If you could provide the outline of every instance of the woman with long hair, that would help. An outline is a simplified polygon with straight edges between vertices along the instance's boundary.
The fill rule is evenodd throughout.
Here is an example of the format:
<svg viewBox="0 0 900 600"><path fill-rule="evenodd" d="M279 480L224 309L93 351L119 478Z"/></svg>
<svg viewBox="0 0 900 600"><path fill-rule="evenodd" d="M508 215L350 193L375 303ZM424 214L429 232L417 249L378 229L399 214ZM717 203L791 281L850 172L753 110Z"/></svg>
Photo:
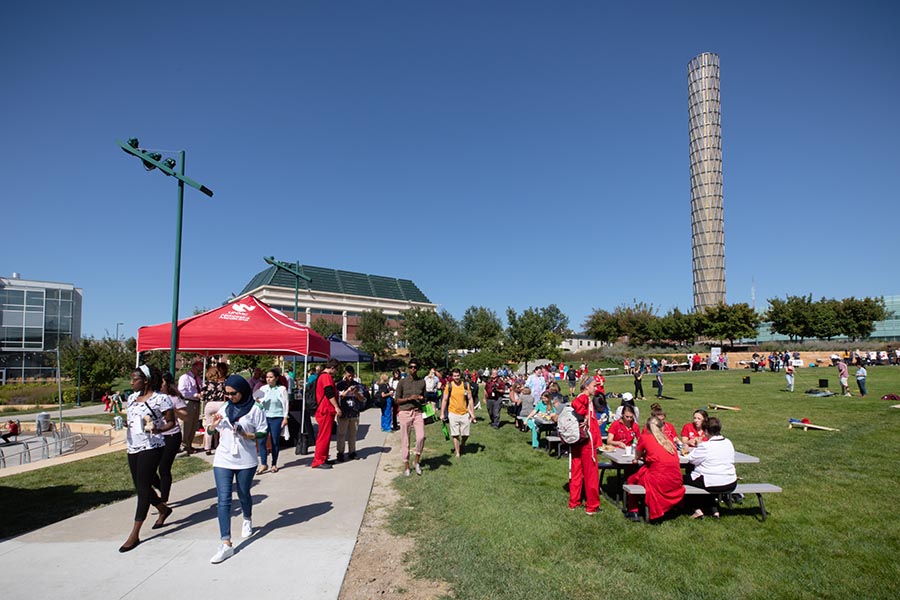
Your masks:
<svg viewBox="0 0 900 600"><path fill-rule="evenodd" d="M162 456L165 443L162 433L174 426L174 412L172 404L167 396L156 391L160 385L160 375L157 369L142 365L132 371L130 380L133 393L128 397L126 409L127 421L126 435L128 464L137 495L137 505L132 529L124 544L119 548L119 552L128 552L140 544L140 531L151 505L158 509L159 516L154 527L161 527L172 511L160 498L152 487Z"/></svg>
<svg viewBox="0 0 900 600"><path fill-rule="evenodd" d="M159 495L163 503L168 503L172 482L171 468L180 449L183 438L181 428L177 419L187 419L187 405L178 389L172 373L167 372L162 374L160 392L166 395L172 403L175 417L174 426L162 432L165 443L158 470L158 474L154 479L153 487L159 490ZM159 528L155 524L152 528Z"/></svg>
<svg viewBox="0 0 900 600"><path fill-rule="evenodd" d="M224 382L228 374L228 365L221 362L208 368L205 375L206 381L203 388L199 394L201 399L205 402L204 409L204 420L203 422L205 430L209 429L213 417L225 403L224 390ZM204 448L207 455L212 455L213 440L214 434L205 433L204 438Z"/></svg>
<svg viewBox="0 0 900 600"><path fill-rule="evenodd" d="M233 488L235 481L243 515L242 538L248 538L253 534L252 523L252 500L250 489L258 462L256 440L264 438L267 431L267 422L264 414L254 401L251 388L245 379L238 375L231 375L224 383L224 395L228 400L212 418L212 422L208 432L219 431L220 444L213 461L213 467L217 496L217 512L221 543L217 551L209 561L214 564L220 563L234 554L231 538L231 513Z"/></svg>
<svg viewBox="0 0 900 600"><path fill-rule="evenodd" d="M597 447L602 443L598 424L593 407L593 397L596 383L592 376L583 378L579 386L581 393L572 401L571 405L577 420L582 424L586 419L588 436L570 446L570 459L571 469L569 485L570 496L568 506L571 511L581 506L582 488L583 486L586 499L585 510L586 514L593 515L600 511L600 491L597 458Z"/></svg>
<svg viewBox="0 0 900 600"><path fill-rule="evenodd" d="M633 485L642 485L645 489L645 498L650 520L658 519L681 502L684 496L684 488L681 475L679 456L673 444L663 432L663 422L657 417L651 417L647 422L646 427L639 440L634 463L643 460L643 466L635 473L628 477L627 483ZM626 518L633 521L639 521L638 510L638 499L634 496L629 496Z"/></svg>
<svg viewBox="0 0 900 600"><path fill-rule="evenodd" d="M696 447L699 443L709 440L706 428L706 424L709 418L707 411L703 409L696 409L693 413L691 422L684 425L681 432L682 442L689 447Z"/></svg>
<svg viewBox="0 0 900 600"><path fill-rule="evenodd" d="M258 475L266 472L270 469L268 465L267 442L271 438L272 459L271 472L278 473L277 463L279 454L279 442L282 429L287 426L288 416L288 396L286 386L279 384L280 372L276 367L266 371L265 376L266 384L254 391L254 397L258 402L266 417L268 431L265 437L257 441L260 465L257 471Z"/></svg>

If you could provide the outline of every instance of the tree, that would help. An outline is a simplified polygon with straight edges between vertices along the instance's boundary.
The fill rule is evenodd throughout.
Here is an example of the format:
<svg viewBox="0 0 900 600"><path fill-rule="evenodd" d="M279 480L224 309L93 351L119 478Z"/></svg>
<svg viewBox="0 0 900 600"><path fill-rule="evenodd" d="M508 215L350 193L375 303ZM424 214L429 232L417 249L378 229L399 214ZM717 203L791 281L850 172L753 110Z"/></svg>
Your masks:
<svg viewBox="0 0 900 600"><path fill-rule="evenodd" d="M343 332L342 324L320 317L311 323L311 328L322 336L326 338L332 335L336 335L341 336Z"/></svg>
<svg viewBox="0 0 900 600"><path fill-rule="evenodd" d="M510 307L507 310L507 333L508 345L505 349L507 354L516 361L528 361L529 359L546 358L555 360L560 355L559 344L562 338L559 334L553 331L554 324L558 328L560 324L551 322L553 314L546 309L527 308L521 315L517 315L516 311Z"/></svg>
<svg viewBox="0 0 900 600"><path fill-rule="evenodd" d="M240 354L229 356L229 364L231 372L238 373L245 370L252 372L255 368L262 368L266 365L272 364L272 357L260 355L248 355Z"/></svg>
<svg viewBox="0 0 900 600"><path fill-rule="evenodd" d="M701 315L702 333L712 338L722 340L727 340L733 348L735 339L756 336L760 321L760 317L747 303L741 303L730 305L722 303L716 306L707 307Z"/></svg>
<svg viewBox="0 0 900 600"><path fill-rule="evenodd" d="M807 337L813 337L813 329L814 311L811 296L793 296L789 295L783 300L776 298L768 300L770 307L766 314L766 319L772 323L771 328L773 332L788 336L792 341L796 339L802 340Z"/></svg>
<svg viewBox="0 0 900 600"><path fill-rule="evenodd" d="M615 342L620 335L618 328L618 320L614 315L603 309L594 309L592 313L588 316L582 325L587 336L598 341L610 343Z"/></svg>
<svg viewBox="0 0 900 600"><path fill-rule="evenodd" d="M463 369L475 370L480 373L486 368L495 368L501 365L504 361L502 355L496 352L485 350L480 351L468 354L459 360L459 366Z"/></svg>
<svg viewBox="0 0 900 600"><path fill-rule="evenodd" d="M834 299L827 299L823 297L817 302L813 304L811 323L812 335L820 339L830 340L834 336L840 335L841 331L840 310L841 312L841 302Z"/></svg>
<svg viewBox="0 0 900 600"><path fill-rule="evenodd" d="M424 369L444 365L448 359L448 353L457 338L457 329L455 319L444 310L439 314L431 310L415 307L401 312L402 322L401 338L406 341L411 357L417 358Z"/></svg>
<svg viewBox="0 0 900 600"><path fill-rule="evenodd" d="M494 311L488 308L480 306L471 306L466 311L461 322L461 345L466 348L471 348L479 350L497 352L501 346L504 334L503 326L500 319Z"/></svg>
<svg viewBox="0 0 900 600"><path fill-rule="evenodd" d="M572 331L568 328L569 319L555 304L551 304L541 310L541 314L546 321L549 329L557 338L556 347L564 338L572 336Z"/></svg>
<svg viewBox="0 0 900 600"><path fill-rule="evenodd" d="M650 304L634 300L631 306L624 305L617 306L613 313L617 321L617 327L619 334L628 336L630 345L634 346L641 345L658 335L656 328L656 309Z"/></svg>
<svg viewBox="0 0 900 600"><path fill-rule="evenodd" d="M83 338L76 343L70 341L63 344L60 349L60 360L62 372L68 377L76 379L79 369L79 361L82 384L89 388L93 394L96 390L104 390L110 387L116 378L126 376L133 367L133 355L127 351L125 344L118 340L106 339Z"/></svg>
<svg viewBox="0 0 900 600"><path fill-rule="evenodd" d="M363 351L373 355L377 359L385 357L393 347L395 338L394 334L395 330L388 324L387 318L381 309L362 311L356 335L360 342L360 347Z"/></svg>
<svg viewBox="0 0 900 600"><path fill-rule="evenodd" d="M893 313L887 311L882 297L857 299L853 297L842 300L839 315L842 333L851 339L861 340L869 337L874 329L874 322L885 320Z"/></svg>
<svg viewBox="0 0 900 600"><path fill-rule="evenodd" d="M696 313L682 313L677 306L668 313L659 319L657 325L658 338L671 340L677 343L693 343L697 338L698 321Z"/></svg>

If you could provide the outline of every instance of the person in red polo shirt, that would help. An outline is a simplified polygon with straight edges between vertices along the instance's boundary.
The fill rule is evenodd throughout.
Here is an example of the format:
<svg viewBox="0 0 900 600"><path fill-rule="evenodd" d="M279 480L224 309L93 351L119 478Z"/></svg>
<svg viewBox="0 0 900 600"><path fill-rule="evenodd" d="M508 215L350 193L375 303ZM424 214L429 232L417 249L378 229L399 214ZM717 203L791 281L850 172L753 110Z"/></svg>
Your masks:
<svg viewBox="0 0 900 600"><path fill-rule="evenodd" d="M340 364L336 359L332 358L326 362L325 370L316 378L316 394L317 406L315 417L318 427L316 439L314 458L311 467L329 469L333 466L328 462L329 446L335 418L341 416L341 411L338 402L338 397L333 377Z"/></svg>

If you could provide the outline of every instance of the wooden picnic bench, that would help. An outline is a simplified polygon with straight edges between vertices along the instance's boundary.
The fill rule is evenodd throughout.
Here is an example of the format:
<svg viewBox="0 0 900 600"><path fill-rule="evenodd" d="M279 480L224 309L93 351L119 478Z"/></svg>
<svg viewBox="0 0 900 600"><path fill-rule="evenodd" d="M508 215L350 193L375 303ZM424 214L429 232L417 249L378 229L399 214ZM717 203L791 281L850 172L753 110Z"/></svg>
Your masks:
<svg viewBox="0 0 900 600"><path fill-rule="evenodd" d="M733 509L733 503L732 494L740 494L747 495L754 494L757 496L762 516L762 522L766 520L767 515L764 504L763 494L770 493L781 493L783 488L767 483L758 483L754 484L738 484L734 491L728 494L718 494L720 499L724 496L727 505L729 509ZM645 494L645 489L642 485L624 484L623 489L625 498L624 503L627 507L627 499L629 494L643 497ZM703 489L692 486L684 486L686 495L708 495L711 493ZM642 502L644 511L643 519L645 522L649 520L649 510L644 502Z"/></svg>

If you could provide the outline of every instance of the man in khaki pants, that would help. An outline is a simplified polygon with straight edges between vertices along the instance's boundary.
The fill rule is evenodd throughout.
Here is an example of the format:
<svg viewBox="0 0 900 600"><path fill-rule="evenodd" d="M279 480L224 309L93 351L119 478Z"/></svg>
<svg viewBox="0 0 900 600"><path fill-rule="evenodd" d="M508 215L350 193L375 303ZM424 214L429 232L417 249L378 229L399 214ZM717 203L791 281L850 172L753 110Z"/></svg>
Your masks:
<svg viewBox="0 0 900 600"><path fill-rule="evenodd" d="M178 379L178 389L186 403L187 416L183 421L183 441L184 451L191 455L194 451L193 442L198 426L201 404L199 393L201 389L201 378L203 362L199 357L192 362L190 370Z"/></svg>

